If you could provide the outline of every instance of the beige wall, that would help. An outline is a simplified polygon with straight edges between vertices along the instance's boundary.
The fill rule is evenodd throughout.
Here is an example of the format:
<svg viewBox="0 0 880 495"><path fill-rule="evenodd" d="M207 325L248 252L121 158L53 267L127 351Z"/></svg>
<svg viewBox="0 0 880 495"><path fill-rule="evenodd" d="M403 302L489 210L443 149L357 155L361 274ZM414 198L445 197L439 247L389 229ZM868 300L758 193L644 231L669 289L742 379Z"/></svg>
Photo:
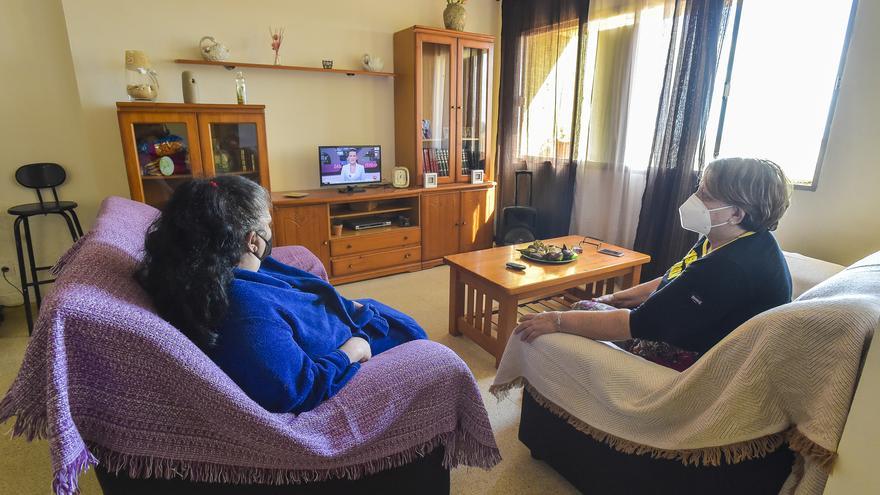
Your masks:
<svg viewBox="0 0 880 495"><path fill-rule="evenodd" d="M218 67L187 66L171 63L174 58L199 58L197 43L202 35L211 35L231 48L231 59L271 63L273 54L269 47L268 26L284 26L287 32L281 50L282 64L320 66L321 59L333 59L337 68L360 68L360 57L367 52L384 58L387 70L393 70L392 33L417 23L441 27L444 2L433 0L400 1L396 0L266 1L244 3L158 0L150 2L147 14L143 2L102 0L64 0L64 7L74 64L90 142L101 170L107 171L102 189L124 195L127 191L113 103L124 98L123 50L140 48L149 54L161 80L160 101L182 102L180 72L192 69L199 81L202 103L234 103L234 73ZM319 187L316 159L318 144L377 143L383 146L385 172L394 166L393 111L393 81L389 78L250 69L245 71L249 102L267 104L267 132L272 187L275 191ZM468 3L468 30L494 33L500 6L493 0L481 0Z"/></svg>
<svg viewBox="0 0 880 495"><path fill-rule="evenodd" d="M36 194L19 186L14 179L14 170L21 164L44 161L61 163L68 170L68 181L60 190L60 197L78 201L81 206L78 210L82 219L88 221L94 216L96 207L105 192L94 187L97 170L93 167L82 124L83 120L60 0L4 0L0 12L0 42L4 71L0 92L0 149L2 153L3 176L0 180L0 264L13 268L8 277L18 286L19 278L12 233L13 217L5 213L10 206L36 201ZM71 243L64 221L59 217L34 217L31 223L39 265L50 265ZM20 295L0 279L0 305L20 304Z"/></svg>
<svg viewBox="0 0 880 495"><path fill-rule="evenodd" d="M824 494L831 495L875 494L880 493L880 478L877 474L877 449L880 444L880 431L876 420L877 412L880 408L880 346L875 341L867 355L861 377L838 449L838 456L835 461ZM880 329L875 330L875 338Z"/></svg>
<svg viewBox="0 0 880 495"><path fill-rule="evenodd" d="M232 49L231 59L271 64L273 55L269 45L268 26L285 26L286 36L281 51L282 64L319 66L322 59L333 59L337 68L359 68L360 57L367 52L384 58L387 70L393 70L392 33L415 24L442 27L443 0L263 0L252 2L154 0L148 3L130 0L6 0L2 8L0 37L6 69L1 103L5 115L16 116L15 122L4 118L1 136L7 173L0 192L5 208L31 199L13 183L12 172L17 164L41 160L62 162L71 174L62 196L79 201L86 229L101 199L111 194L128 196L114 102L126 99L122 56L127 48L145 50L161 78L160 102L182 102L180 72L192 69L199 80L201 103L234 103L234 73L218 67L187 66L171 63L174 58L199 58L197 43L203 35L212 35ZM383 146L385 174L394 166L393 87L392 79L250 69L246 71L249 102L267 105L267 133L272 190L308 189L319 186L315 147L320 144L378 143ZM474 0L467 3L469 31L499 34L500 1ZM63 223L45 221L44 232L35 232L44 264L51 264L70 242L60 234ZM9 219L4 218L0 238L0 264L16 266ZM17 294L0 286L0 303L13 304L20 300Z"/></svg>
<svg viewBox="0 0 880 495"><path fill-rule="evenodd" d="M858 7L853 34L841 83L836 111L830 133L827 151L816 191L794 191L791 208L783 219L777 232L780 243L784 249L842 264L848 264L880 249L880 165L878 147L880 132L880 62L876 50L880 43L880 32L876 28L880 20L880 1L861 0Z"/></svg>

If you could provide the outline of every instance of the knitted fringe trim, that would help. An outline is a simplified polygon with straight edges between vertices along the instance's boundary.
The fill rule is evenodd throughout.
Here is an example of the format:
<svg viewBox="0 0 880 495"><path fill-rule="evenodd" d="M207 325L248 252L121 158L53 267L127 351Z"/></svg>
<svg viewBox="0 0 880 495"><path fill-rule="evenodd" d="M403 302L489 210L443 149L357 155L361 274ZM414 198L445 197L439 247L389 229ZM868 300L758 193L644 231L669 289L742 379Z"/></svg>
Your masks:
<svg viewBox="0 0 880 495"><path fill-rule="evenodd" d="M167 459L149 456L120 453L91 442L87 449L83 449L74 460L57 471L54 476L53 489L57 495L76 495L78 491L78 478L81 473L100 462L106 466L107 471L117 473L125 470L131 478L179 478L199 482L212 482L242 484L271 484L278 485L314 482L335 478L358 479L364 476L402 466L427 455L440 446L444 448L443 467L450 469L463 465L489 470L501 461L500 451L494 444L486 445L460 426L454 431L442 433L428 441L387 457L351 466L326 469L303 470L233 466L204 462ZM25 436L28 440L48 438L48 423L45 413L37 414L12 410L12 404L8 396L0 405L0 423L13 416L17 416L12 432L12 436Z"/></svg>
<svg viewBox="0 0 880 495"><path fill-rule="evenodd" d="M120 453L90 442L89 448L109 472L116 473L124 471L132 478L179 478L197 482L282 485L325 481L329 479L342 478L355 480L368 475L399 467L426 456L439 447L445 448L443 466L448 469L466 465L489 470L501 461L500 451L495 447L485 445L461 430L441 434L426 442L387 457L345 467L304 470L234 466L205 462L178 460Z"/></svg>
<svg viewBox="0 0 880 495"><path fill-rule="evenodd" d="M593 427L572 415L540 394L523 376L510 382L491 386L489 390L499 400L504 399L512 388L524 388L534 399L540 405L561 418L578 430L622 453L640 455L647 454L656 459L680 460L685 465L720 466L722 459L728 464L736 464L744 461L763 457L775 451L787 441L790 449L804 456L815 460L824 470L829 471L836 454L820 446L805 436L795 427L785 431L746 441L720 446L695 449L671 450L652 447L618 437Z"/></svg>
<svg viewBox="0 0 880 495"><path fill-rule="evenodd" d="M797 427L793 427L786 432L786 440L791 450L816 462L826 473L830 474L833 464L837 457L837 453L829 450L817 444L805 436Z"/></svg>
<svg viewBox="0 0 880 495"><path fill-rule="evenodd" d="M14 404L13 397L14 394L10 393L0 403L0 423L3 423L12 417L16 418L11 431L12 437L24 437L28 441L32 441L36 439L44 439L48 438L48 420L44 410L40 411L33 407L29 408L20 406Z"/></svg>

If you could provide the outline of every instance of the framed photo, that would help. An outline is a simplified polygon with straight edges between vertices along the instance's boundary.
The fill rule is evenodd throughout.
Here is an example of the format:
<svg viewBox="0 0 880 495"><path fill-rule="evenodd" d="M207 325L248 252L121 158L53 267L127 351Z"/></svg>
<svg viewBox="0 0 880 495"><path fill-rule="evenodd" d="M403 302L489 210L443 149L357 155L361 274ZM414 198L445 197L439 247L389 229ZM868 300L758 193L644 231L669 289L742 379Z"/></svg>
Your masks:
<svg viewBox="0 0 880 495"><path fill-rule="evenodd" d="M438 173L424 173L424 188L436 188L438 185Z"/></svg>
<svg viewBox="0 0 880 495"><path fill-rule="evenodd" d="M484 183L484 171L482 170L472 170L471 173L471 183L474 184L479 184Z"/></svg>

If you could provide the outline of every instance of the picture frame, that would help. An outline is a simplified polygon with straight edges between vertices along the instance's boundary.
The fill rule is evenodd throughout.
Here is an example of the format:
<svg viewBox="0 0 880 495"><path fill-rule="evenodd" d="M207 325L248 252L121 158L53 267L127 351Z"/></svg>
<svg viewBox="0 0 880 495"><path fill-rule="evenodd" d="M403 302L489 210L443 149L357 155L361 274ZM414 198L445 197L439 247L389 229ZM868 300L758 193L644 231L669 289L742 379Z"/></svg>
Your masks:
<svg viewBox="0 0 880 495"><path fill-rule="evenodd" d="M471 184L480 184L484 183L484 170L474 169L476 170L471 170Z"/></svg>
<svg viewBox="0 0 880 495"><path fill-rule="evenodd" d="M436 188L438 185L438 174L433 172L429 173L424 173L424 188Z"/></svg>

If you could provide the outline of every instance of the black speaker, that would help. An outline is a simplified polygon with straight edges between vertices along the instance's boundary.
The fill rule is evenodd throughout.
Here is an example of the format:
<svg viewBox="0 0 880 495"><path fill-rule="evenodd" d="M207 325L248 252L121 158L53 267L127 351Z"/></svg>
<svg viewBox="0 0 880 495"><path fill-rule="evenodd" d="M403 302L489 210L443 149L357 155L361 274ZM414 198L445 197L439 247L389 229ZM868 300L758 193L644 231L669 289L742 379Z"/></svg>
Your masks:
<svg viewBox="0 0 880 495"><path fill-rule="evenodd" d="M531 206L532 200L532 171L526 170L515 171L515 205L506 207L502 211L502 225L498 243L502 245L508 245L534 241L535 237L537 217L537 210ZM528 206L519 206L520 177L527 177L529 193Z"/></svg>

